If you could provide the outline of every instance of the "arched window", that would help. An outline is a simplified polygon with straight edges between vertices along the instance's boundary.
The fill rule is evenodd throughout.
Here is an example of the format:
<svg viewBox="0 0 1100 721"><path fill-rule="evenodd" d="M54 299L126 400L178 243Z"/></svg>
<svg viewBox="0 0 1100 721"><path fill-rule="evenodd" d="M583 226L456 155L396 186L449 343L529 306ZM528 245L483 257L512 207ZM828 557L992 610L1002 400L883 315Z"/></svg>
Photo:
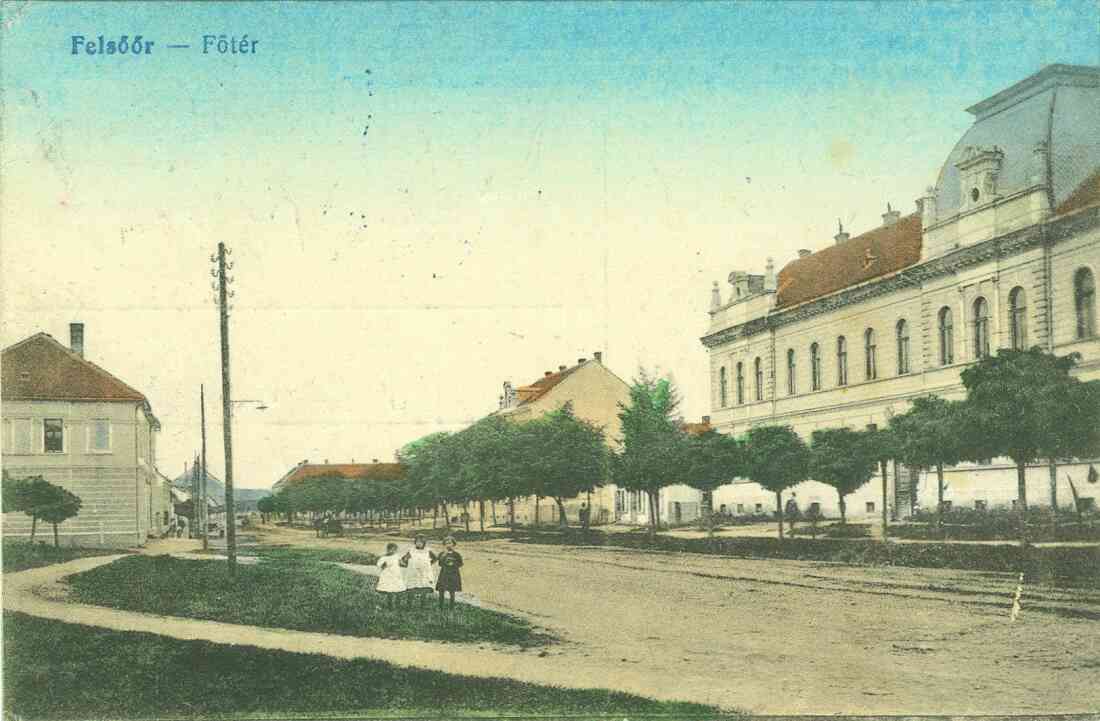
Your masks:
<svg viewBox="0 0 1100 721"><path fill-rule="evenodd" d="M984 297L978 297L973 304L972 338L973 346L973 355L975 359L980 359L989 355L990 349L988 304Z"/></svg>
<svg viewBox="0 0 1100 721"><path fill-rule="evenodd" d="M736 368L736 388L737 404L739 405L744 403L744 382L743 363L738 361Z"/></svg>
<svg viewBox="0 0 1100 721"><path fill-rule="evenodd" d="M794 349L789 349L787 352L787 387L789 395L795 395L797 387L796 380L796 357Z"/></svg>
<svg viewBox="0 0 1100 721"><path fill-rule="evenodd" d="M1095 280L1091 271L1087 268L1079 268L1075 274L1074 281L1074 288L1077 328L1077 338L1082 339L1094 337L1096 333Z"/></svg>
<svg viewBox="0 0 1100 721"><path fill-rule="evenodd" d="M837 383L841 386L847 385L848 380L847 363L847 353L846 340L844 336L837 337Z"/></svg>
<svg viewBox="0 0 1100 721"><path fill-rule="evenodd" d="M720 392L720 407L727 407L727 395L728 387L727 370L724 366L720 368L719 378Z"/></svg>
<svg viewBox="0 0 1100 721"><path fill-rule="evenodd" d="M897 371L899 375L904 375L910 373L910 343L908 325L906 321L904 319L897 321L896 330L897 358Z"/></svg>
<svg viewBox="0 0 1100 721"><path fill-rule="evenodd" d="M1026 296L1023 288L1018 286L1009 291L1009 319L1011 346L1013 350L1025 350L1027 346L1026 305Z"/></svg>
<svg viewBox="0 0 1100 721"><path fill-rule="evenodd" d="M821 389L821 365L819 345L815 342L810 346L811 382L812 390L816 391Z"/></svg>
<svg viewBox="0 0 1100 721"><path fill-rule="evenodd" d="M760 357L757 357L754 362L755 390L755 397L756 401L762 401L764 398L764 384L762 362Z"/></svg>
<svg viewBox="0 0 1100 721"><path fill-rule="evenodd" d="M938 316L938 320L939 342L940 346L939 351L940 365L945 366L954 363L954 354L953 322L952 311L947 305L940 309Z"/></svg>
<svg viewBox="0 0 1100 721"><path fill-rule="evenodd" d="M864 332L865 350L865 376L866 380L874 380L877 376L876 347L876 337L873 329L869 328Z"/></svg>

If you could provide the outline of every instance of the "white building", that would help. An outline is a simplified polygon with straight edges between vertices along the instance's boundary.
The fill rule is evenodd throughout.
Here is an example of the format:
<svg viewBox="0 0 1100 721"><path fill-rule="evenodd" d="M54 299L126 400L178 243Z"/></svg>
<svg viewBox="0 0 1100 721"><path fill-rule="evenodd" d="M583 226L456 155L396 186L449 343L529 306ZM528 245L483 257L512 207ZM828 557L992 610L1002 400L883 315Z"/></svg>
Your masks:
<svg viewBox="0 0 1100 721"><path fill-rule="evenodd" d="M739 435L759 424L789 424L807 440L816 428L885 426L892 415L906 411L911 398L932 393L951 399L965 396L959 373L979 357L1005 347L1039 347L1056 354L1081 353L1077 375L1083 380L1100 379L1100 339L1097 334L1096 283L1100 270L1100 68L1054 65L967 109L976 119L945 160L936 182L905 218L888 206L881 225L853 238L841 228L831 245L815 252L804 250L776 274L770 260L764 274L731 273L731 295L724 299L716 281L712 293L709 330L702 339L710 358L712 419L719 431ZM947 500L958 508L1010 505L1016 497L1015 470L1005 458L984 465L964 464L946 471ZM888 505L895 516L906 517L914 506L936 507L936 480L892 465L888 474ZM721 488L714 501L734 513L772 512L775 497L750 481ZM1060 506L1072 503L1067 477L1072 478L1082 497L1097 497L1097 486L1087 481L1089 463L1062 466L1056 491ZM795 488L802 511L815 501L828 516L838 513L835 490L812 481ZM876 479L847 499L852 515L882 513L881 485ZM1046 467L1028 468L1028 499L1049 503L1052 496Z"/></svg>
<svg viewBox="0 0 1100 721"><path fill-rule="evenodd" d="M46 333L39 333L2 350L2 459L4 469L15 478L39 476L74 493L83 501L78 516L59 525L60 542L69 545L135 546L165 531L172 517L169 485L155 468L156 436L161 427L144 395L84 358L84 324L75 323L70 326L71 348L67 348ZM31 518L22 513L8 513L3 515L3 537L29 539Z"/></svg>

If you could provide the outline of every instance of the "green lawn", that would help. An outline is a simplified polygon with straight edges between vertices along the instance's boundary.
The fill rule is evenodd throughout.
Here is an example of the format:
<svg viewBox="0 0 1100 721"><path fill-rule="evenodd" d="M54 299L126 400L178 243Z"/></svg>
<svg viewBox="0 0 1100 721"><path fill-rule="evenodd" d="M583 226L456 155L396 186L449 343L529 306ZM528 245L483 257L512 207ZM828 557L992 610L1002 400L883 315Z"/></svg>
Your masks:
<svg viewBox="0 0 1100 721"><path fill-rule="evenodd" d="M4 540L2 544L2 571L8 573L65 562L79 558L90 556L110 555L119 553L119 549L103 549L64 547L54 548L52 541L48 544L37 543L33 545L27 542Z"/></svg>
<svg viewBox="0 0 1100 721"><path fill-rule="evenodd" d="M378 555L368 552L349 549L333 548L317 548L283 545L263 545L241 550L238 555L255 555L267 560L332 562L371 565L377 562Z"/></svg>
<svg viewBox="0 0 1100 721"><path fill-rule="evenodd" d="M600 690L567 690L500 679L482 679L400 667L372 660L345 661L320 656L173 639L145 633L111 631L40 619L21 614L3 614L5 711L29 719L171 717L211 717L309 714L308 719L323 714L366 716L429 716L450 718L474 714L613 715L617 719L657 713L675 719L718 717L716 710L697 704L659 702L632 695Z"/></svg>
<svg viewBox="0 0 1100 721"><path fill-rule="evenodd" d="M440 611L432 598L425 607L386 609L381 595L374 590L376 579L328 564L307 561L273 560L254 565L239 565L236 580L229 579L226 563L210 560L187 560L163 556L132 556L68 578L74 601L129 610L250 625L371 637L516 644L522 646L542 645L553 640L523 620L502 613L461 604Z"/></svg>

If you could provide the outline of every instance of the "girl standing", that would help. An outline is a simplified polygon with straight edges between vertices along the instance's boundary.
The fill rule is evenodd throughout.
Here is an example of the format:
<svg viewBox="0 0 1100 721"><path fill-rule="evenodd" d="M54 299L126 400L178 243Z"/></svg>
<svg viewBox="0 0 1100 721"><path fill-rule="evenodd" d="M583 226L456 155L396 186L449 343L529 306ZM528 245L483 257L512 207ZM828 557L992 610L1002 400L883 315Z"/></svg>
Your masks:
<svg viewBox="0 0 1100 721"><path fill-rule="evenodd" d="M447 537L444 542L445 550L436 557L440 568L438 579L435 587L439 594L439 603L441 610L444 605L444 593L449 591L451 609L455 605L455 591L462 591L460 568L463 564L462 556L455 550L456 543L454 537Z"/></svg>
<svg viewBox="0 0 1100 721"><path fill-rule="evenodd" d="M418 533L414 538L414 547L405 553L401 560L401 564L405 567L404 578L409 594L420 597L420 604L422 608L435 586L435 574L431 565L437 561L438 555L426 548L426 538Z"/></svg>
<svg viewBox="0 0 1100 721"><path fill-rule="evenodd" d="M377 565L380 571L376 589L380 593L386 597L387 608L393 608L396 601L401 593L405 591L406 587L399 558L397 554L398 547L396 543L390 542L386 548L386 554L377 560Z"/></svg>

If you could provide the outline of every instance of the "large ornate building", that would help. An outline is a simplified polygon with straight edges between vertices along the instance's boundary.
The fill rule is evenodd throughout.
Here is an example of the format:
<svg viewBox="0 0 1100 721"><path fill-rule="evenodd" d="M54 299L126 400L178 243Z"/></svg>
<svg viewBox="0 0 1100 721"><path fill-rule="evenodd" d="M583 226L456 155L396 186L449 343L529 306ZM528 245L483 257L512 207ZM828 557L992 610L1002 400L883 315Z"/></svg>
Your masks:
<svg viewBox="0 0 1100 721"><path fill-rule="evenodd" d="M732 272L730 297L724 299L716 282L712 292L709 330L702 340L710 356L712 422L719 430L738 435L760 424L789 424L807 439L818 428L884 426L893 414L904 412L913 397L934 393L951 399L965 396L959 373L975 360L1000 348L1038 346L1055 354L1081 353L1080 379L1100 379L1100 345L1096 314L1096 284L1100 268L1100 68L1054 64L967 109L976 119L945 160L936 182L906 217L888 207L881 226L851 238L841 227L833 244L816 252L802 251L776 274L770 259L763 274ZM993 458L988 464L962 464L947 470L947 499L957 507L1011 505L1017 491L1009 462ZM888 476L888 503L894 516L906 516L915 506L935 507L935 481L894 465ZM774 508L774 497L747 480L723 488L714 499L734 513ZM1057 497L1060 504L1072 503L1067 478L1072 478L1081 497L1097 497L1099 487L1087 481L1088 462L1061 468ZM836 511L836 492L812 480L795 489L803 509L816 502L826 514ZM874 481L848 500L850 510L881 513L882 492ZM1028 469L1028 498L1049 503L1053 494L1045 467Z"/></svg>

